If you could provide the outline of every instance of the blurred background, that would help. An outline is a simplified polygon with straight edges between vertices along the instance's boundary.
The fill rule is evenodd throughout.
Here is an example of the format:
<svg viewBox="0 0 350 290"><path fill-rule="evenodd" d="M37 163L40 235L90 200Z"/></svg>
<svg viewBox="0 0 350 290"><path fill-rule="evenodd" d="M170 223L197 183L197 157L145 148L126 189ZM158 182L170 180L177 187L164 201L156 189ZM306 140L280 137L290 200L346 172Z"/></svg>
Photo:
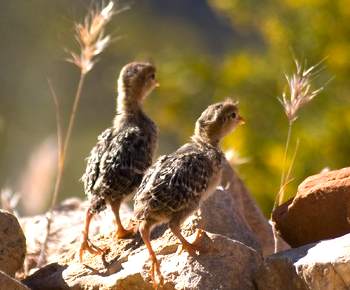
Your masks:
<svg viewBox="0 0 350 290"><path fill-rule="evenodd" d="M348 0L192 0L140 0L119 2L121 6L129 5L130 9L113 17L107 32L117 38L99 58L99 62L87 76L69 150L59 199L75 196L84 197L80 180L85 168L85 160L99 133L111 124L115 110L115 98L116 78L122 66L131 60L152 60L157 66L161 87L150 96L145 105L145 109L160 127L160 143L158 155L171 152L188 139L192 133L195 120L207 105L231 96L240 101L240 110L248 122L224 140L224 150L234 150L235 162L246 161L235 167L266 215L270 213L279 185L287 127L287 121L281 106L277 100L285 88L284 74L294 71L293 57L305 60L311 65L323 59L325 68L316 82L316 86L334 78L314 101L303 109L293 129L292 146L298 136L301 142L295 165L294 180L288 188L289 197L295 194L297 186L306 176L320 172L325 166L333 169L349 166L350 140L350 99L348 95L350 88L350 6ZM21 214L35 214L47 210L52 193L56 167L56 134L55 109L46 79L51 79L60 101L63 120L68 119L79 75L78 69L66 61L65 49L75 49L74 22L80 21L95 1L73 0L13 0L1 2L0 19L0 187L4 192L18 192L21 198L19 203Z"/></svg>

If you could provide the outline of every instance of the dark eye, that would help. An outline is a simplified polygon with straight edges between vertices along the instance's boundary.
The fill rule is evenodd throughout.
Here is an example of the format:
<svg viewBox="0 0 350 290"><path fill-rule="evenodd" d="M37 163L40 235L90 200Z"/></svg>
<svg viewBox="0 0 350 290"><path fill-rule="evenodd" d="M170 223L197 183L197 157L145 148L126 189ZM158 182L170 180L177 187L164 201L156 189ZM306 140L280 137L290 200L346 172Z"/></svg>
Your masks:
<svg viewBox="0 0 350 290"><path fill-rule="evenodd" d="M236 113L234 112L233 111L230 115L231 118L234 119L236 118Z"/></svg>
<svg viewBox="0 0 350 290"><path fill-rule="evenodd" d="M155 78L155 73L153 73L150 75L150 79L154 80Z"/></svg>

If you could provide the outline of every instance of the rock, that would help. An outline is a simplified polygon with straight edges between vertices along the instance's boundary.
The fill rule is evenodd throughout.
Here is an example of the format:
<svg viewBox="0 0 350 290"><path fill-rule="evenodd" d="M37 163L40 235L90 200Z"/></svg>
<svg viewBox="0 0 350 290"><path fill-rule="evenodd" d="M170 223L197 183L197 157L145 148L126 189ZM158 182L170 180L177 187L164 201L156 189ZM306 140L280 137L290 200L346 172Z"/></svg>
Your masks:
<svg viewBox="0 0 350 290"><path fill-rule="evenodd" d="M203 243L213 250L195 257L190 257L186 252L178 254L179 242L167 228L167 226L158 227L152 235L152 244L161 263L161 269L167 283L164 289L255 289L251 277L262 260L260 240L264 242L264 249L273 248L273 239L270 226L250 197L242 182L230 168L226 168L223 186L216 191L207 201L202 204L199 210L187 219L182 227L183 235L189 239L195 234L197 227L205 230L210 238L206 238ZM77 253L86 203L81 203L76 200L69 200L57 208L54 216L53 235L48 246L48 262L52 263L39 270L24 280L25 284L35 290L57 289L151 289L151 284L148 273L148 253L139 235L132 239L116 240L114 234L113 216L109 210L105 211L93 222L91 234L92 240L96 245L111 250L103 257L91 255L87 252L84 257L84 265L78 262ZM32 242L28 243L32 250L39 249L34 237L45 229L45 218L41 216L35 224L35 217L22 220L29 238ZM123 213L122 218L125 225L131 216L130 212ZM252 229L260 229L257 236ZM266 236L268 242L264 241Z"/></svg>
<svg viewBox="0 0 350 290"><path fill-rule="evenodd" d="M81 236L83 221L88 204L87 202L83 202L77 198L69 198L56 207L53 213L53 218L51 226L51 234L48 240L46 255L46 260L47 264L57 261L62 255L67 253L73 245L79 242ZM28 253L27 262L27 266L29 271L36 266L37 259L40 252L40 248L45 236L47 221L45 215L37 215L39 216L19 218L27 240L27 249ZM94 217L91 223L90 230L91 237L100 234L107 234L114 230L114 216L109 209ZM124 203L120 211L122 220L128 220L131 216L132 212Z"/></svg>
<svg viewBox="0 0 350 290"><path fill-rule="evenodd" d="M30 290L29 288L13 278L8 275L2 271L0 271L0 289L3 290Z"/></svg>
<svg viewBox="0 0 350 290"><path fill-rule="evenodd" d="M269 290L271 289L278 290L343 290L350 289L350 234L335 239L327 240L278 253L267 258L259 270L256 276L256 281L259 290Z"/></svg>
<svg viewBox="0 0 350 290"><path fill-rule="evenodd" d="M274 239L271 225L270 224L256 203L252 198L251 195L240 178L227 162L222 177L222 186L232 195L235 207L234 210L236 215L240 215L241 218L254 234L255 238L259 242L263 255L267 256L274 253ZM278 237L279 250L285 250L291 248L282 238Z"/></svg>
<svg viewBox="0 0 350 290"><path fill-rule="evenodd" d="M219 234L241 242L250 247L260 252L262 251L261 245L246 220L238 210L234 199L230 192L219 189L217 189L216 192L203 203L198 211L187 220L182 227L183 231L190 229L200 228L212 233Z"/></svg>
<svg viewBox="0 0 350 290"><path fill-rule="evenodd" d="M272 232L271 228L267 220L250 196L250 195L243 183L227 163L224 171L222 184L224 185L207 201L202 205L202 209L194 215L194 219L189 226L199 226L209 232L220 234L242 242L258 250L262 250L263 254L266 255L273 253L274 244ZM75 245L79 242L81 235L84 213L88 204L76 198L72 198L66 200L55 209L53 217L51 234L48 241L47 254L47 264L56 262L60 256L66 254ZM20 222L27 238L27 248L29 254L27 258L27 268L30 273L34 272L46 228L47 221L44 214L35 217L21 218ZM94 217L90 229L91 238L98 234L107 235L115 230L113 214L109 209ZM121 218L126 226L129 220L132 216L132 211L123 203L121 210Z"/></svg>
<svg viewBox="0 0 350 290"><path fill-rule="evenodd" d="M274 211L273 216L277 229L280 234L292 247L296 247L321 240L338 237L350 232L350 225L349 221L350 213L350 167L338 170L332 171L322 173L309 177L299 185L297 193L294 199L288 201L280 206Z"/></svg>
<svg viewBox="0 0 350 290"><path fill-rule="evenodd" d="M172 236L168 230L161 239L154 242L153 245L161 264L161 268L165 281L164 289L196 289L200 290L213 289L234 290L239 289L252 290L256 289L253 283L253 276L262 262L261 254L243 244L220 235L208 234L202 241L202 246L208 249L207 253L194 257L189 256L187 252L179 252L179 245L172 241ZM68 267L61 266L57 264L48 266L26 279L24 283L34 290L58 289L102 289L106 290L119 289L153 289L149 276L148 251L143 246L136 250L123 253L120 257L109 260L110 256L106 257L105 264L91 260L85 265L75 262L71 263Z"/></svg>
<svg viewBox="0 0 350 290"><path fill-rule="evenodd" d="M174 289L197 289L201 290L210 289L228 289L232 290L239 289L255 289L253 282L253 276L262 261L262 257L254 250L241 243L222 236L209 234L210 239L209 243L213 246L208 254L201 255L196 258L189 257L187 253L180 255L176 254L166 255L162 261L163 272L168 282L174 285Z"/></svg>
<svg viewBox="0 0 350 290"><path fill-rule="evenodd" d="M11 276L14 276L15 272L21 268L22 268L26 252L26 242L25 237L22 230L16 217L8 212L0 209L0 270Z"/></svg>

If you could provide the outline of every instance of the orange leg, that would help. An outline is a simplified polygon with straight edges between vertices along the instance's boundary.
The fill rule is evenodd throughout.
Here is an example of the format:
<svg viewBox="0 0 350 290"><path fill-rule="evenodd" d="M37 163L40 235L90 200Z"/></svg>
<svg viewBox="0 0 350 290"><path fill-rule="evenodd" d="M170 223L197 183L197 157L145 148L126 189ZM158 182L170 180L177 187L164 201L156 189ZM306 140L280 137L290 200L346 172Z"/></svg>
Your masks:
<svg viewBox="0 0 350 290"><path fill-rule="evenodd" d="M115 216L115 218L117 226L116 236L119 240L119 238L123 239L124 238L128 238L134 235L135 233L134 228L129 229L125 229L122 224L120 217L120 212L119 214L120 209L121 201L117 200L119 201L110 202L111 208Z"/></svg>
<svg viewBox="0 0 350 290"><path fill-rule="evenodd" d="M180 251L184 250L186 251L191 255L196 255L196 252L205 252L205 249L202 248L198 243L199 243L201 239L203 234L203 230L199 229L197 231L195 240L191 243L189 242L182 236L179 224L175 223L170 223L169 226L174 235L179 239L182 245L182 250Z"/></svg>
<svg viewBox="0 0 350 290"><path fill-rule="evenodd" d="M82 262L83 254L85 250L92 254L102 254L104 253L103 249L101 249L96 246L92 244L88 237L89 235L89 228L91 220L93 216L93 212L92 214L89 209L86 212L85 220L84 224L84 228L83 233L82 231L83 236L79 251L79 256L80 262Z"/></svg>
<svg viewBox="0 0 350 290"><path fill-rule="evenodd" d="M153 285L154 289L158 289L158 285L163 286L164 284L164 279L161 273L160 268L160 264L152 248L150 240L150 225L148 225L145 221L140 224L139 229L140 234L149 252L151 261L151 265L150 276L153 283ZM157 281L155 276L155 272L156 273L158 277L159 283Z"/></svg>

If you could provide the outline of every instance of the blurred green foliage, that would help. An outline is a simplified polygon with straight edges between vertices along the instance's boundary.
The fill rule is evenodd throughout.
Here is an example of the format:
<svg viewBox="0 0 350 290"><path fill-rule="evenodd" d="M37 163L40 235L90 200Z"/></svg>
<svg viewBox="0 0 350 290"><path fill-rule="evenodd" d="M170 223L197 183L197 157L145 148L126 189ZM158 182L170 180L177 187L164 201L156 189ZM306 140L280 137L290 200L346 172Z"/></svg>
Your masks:
<svg viewBox="0 0 350 290"><path fill-rule="evenodd" d="M270 212L279 184L283 155L283 148L287 132L287 122L277 98L285 88L284 73L293 71L293 56L313 64L324 58L325 69L315 84L320 86L331 77L336 77L313 102L303 109L295 125L292 143L299 136L301 143L294 172L295 179L287 192L294 195L297 185L307 176L318 172L325 167L338 168L349 165L350 140L349 136L350 122L349 76L350 64L350 27L348 23L350 8L347 0L268 0L216 0L200 1L144 0L134 2L128 11L115 16L107 32L122 37L110 46L100 58L99 62L88 76L74 130L60 197L84 195L79 179L84 170L86 157L100 132L111 123L115 107L115 80L122 65L134 59L150 59L156 63L161 87L146 100L146 110L159 125L161 136L159 154L170 152L187 140L192 133L195 120L208 104L231 96L239 100L242 114L247 120L246 124L224 140L224 150L234 149L251 161L236 168L266 214ZM71 65L64 62L64 48L74 48L73 23L83 17L91 1L47 0L20 1L14 0L1 3L0 106L0 187L9 186L16 190L31 153L48 135L55 135L54 105L50 97L46 79L51 78L60 99L63 118L67 120L79 72Z"/></svg>
<svg viewBox="0 0 350 290"><path fill-rule="evenodd" d="M267 213L269 209L278 186L279 174L282 170L283 140L287 132L287 122L274 96L280 96L284 88L283 72L291 72L293 63L291 59L295 56L302 60L306 59L310 65L324 59L325 68L317 85L322 85L331 77L335 77L320 96L302 110L294 132L294 138L299 137L301 141L299 153L296 160L295 179L289 189L289 195L295 194L296 186L307 176L321 171L324 167L339 168L349 165L350 140L349 135L350 124L349 119L350 100L348 94L350 83L348 78L350 70L350 29L348 22L350 11L349 1L340 0L336 1L324 0L241 1L227 0L209 0L212 7L230 19L233 26L240 29L256 33L262 41L262 46L255 50L245 47L236 52L226 54L222 75L227 82L220 85L223 90L232 90L241 95L243 109L249 117L244 139L238 148L243 154L252 157L251 163L242 168L244 179ZM235 146L235 141L225 143L228 146Z"/></svg>

